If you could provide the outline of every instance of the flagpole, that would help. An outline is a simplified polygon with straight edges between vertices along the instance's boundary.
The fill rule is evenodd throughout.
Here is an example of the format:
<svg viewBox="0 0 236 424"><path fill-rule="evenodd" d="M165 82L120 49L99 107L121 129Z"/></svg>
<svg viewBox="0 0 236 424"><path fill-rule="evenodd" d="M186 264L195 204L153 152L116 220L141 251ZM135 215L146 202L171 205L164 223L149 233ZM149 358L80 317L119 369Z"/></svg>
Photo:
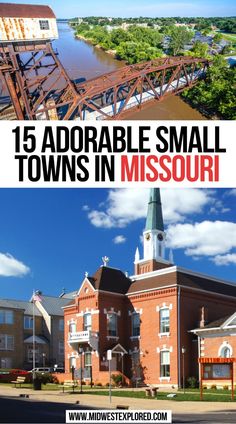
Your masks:
<svg viewBox="0 0 236 424"><path fill-rule="evenodd" d="M33 370L35 369L35 361L36 363L35 358L35 302L34 295L35 297L35 292L33 292ZM33 380L35 379L35 371L33 371Z"/></svg>

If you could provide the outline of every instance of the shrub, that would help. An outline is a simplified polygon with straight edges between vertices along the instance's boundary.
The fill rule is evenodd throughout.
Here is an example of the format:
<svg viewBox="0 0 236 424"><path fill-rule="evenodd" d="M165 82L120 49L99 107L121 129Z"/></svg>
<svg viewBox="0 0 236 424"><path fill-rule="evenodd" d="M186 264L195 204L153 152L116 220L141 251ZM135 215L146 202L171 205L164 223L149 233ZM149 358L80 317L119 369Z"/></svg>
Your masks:
<svg viewBox="0 0 236 424"><path fill-rule="evenodd" d="M42 384L53 383L58 383L58 379L56 377L49 373L37 373L36 371L35 376L35 380L36 378L39 382L40 380Z"/></svg>
<svg viewBox="0 0 236 424"><path fill-rule="evenodd" d="M229 390L229 386L228 385L224 385L223 388L225 390Z"/></svg>
<svg viewBox="0 0 236 424"><path fill-rule="evenodd" d="M193 376L192 377L188 377L187 380L187 386L190 388L196 388L198 385L197 378Z"/></svg>
<svg viewBox="0 0 236 424"><path fill-rule="evenodd" d="M102 383L99 382L97 383L96 384L97 387L102 387Z"/></svg>
<svg viewBox="0 0 236 424"><path fill-rule="evenodd" d="M122 375L118 374L119 375L113 374L112 373L111 377L116 387L117 385L118 387L122 385L122 379L123 381Z"/></svg>
<svg viewBox="0 0 236 424"><path fill-rule="evenodd" d="M216 390L217 388L217 387L214 383L212 386L211 384L211 389Z"/></svg>

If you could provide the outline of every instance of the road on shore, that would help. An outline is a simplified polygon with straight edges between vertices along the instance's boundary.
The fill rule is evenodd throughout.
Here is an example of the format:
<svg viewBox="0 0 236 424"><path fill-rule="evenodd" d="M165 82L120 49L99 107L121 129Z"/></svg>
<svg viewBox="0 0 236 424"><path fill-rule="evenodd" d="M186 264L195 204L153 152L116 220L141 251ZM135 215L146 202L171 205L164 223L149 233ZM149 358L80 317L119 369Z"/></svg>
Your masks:
<svg viewBox="0 0 236 424"><path fill-rule="evenodd" d="M92 409L94 407L69 403L50 401L45 401L27 398L5 397L5 396L0 398L0 423L65 423L65 411L68 409L73 409L77 410L82 409ZM173 413L173 423L178 424L184 423L185 424L189 423L192 424L199 423L210 424L217 423L221 424L228 423L236 423L236 412L232 405L232 409L222 409L221 411L200 413L198 414L188 412L184 413ZM195 403L197 411L198 408L198 403Z"/></svg>

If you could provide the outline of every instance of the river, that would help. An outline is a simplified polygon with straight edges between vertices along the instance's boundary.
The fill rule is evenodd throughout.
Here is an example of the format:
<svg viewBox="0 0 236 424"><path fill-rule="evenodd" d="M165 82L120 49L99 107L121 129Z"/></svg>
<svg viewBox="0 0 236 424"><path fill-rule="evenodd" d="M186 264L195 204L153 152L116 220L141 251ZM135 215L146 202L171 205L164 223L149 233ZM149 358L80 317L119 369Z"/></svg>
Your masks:
<svg viewBox="0 0 236 424"><path fill-rule="evenodd" d="M59 39L54 42L54 47L56 47L58 51L60 60L70 76L69 77L83 80L92 78L116 69L124 65L125 64L114 59L111 55L106 53L102 50L93 46L85 41L74 38L74 31L69 27L67 23L58 22L59 35ZM178 96L170 96L162 101L153 103L153 102L140 111L129 112L126 119L139 120L144 120L148 119L153 120L200 120L205 119L198 111L192 108L187 104Z"/></svg>

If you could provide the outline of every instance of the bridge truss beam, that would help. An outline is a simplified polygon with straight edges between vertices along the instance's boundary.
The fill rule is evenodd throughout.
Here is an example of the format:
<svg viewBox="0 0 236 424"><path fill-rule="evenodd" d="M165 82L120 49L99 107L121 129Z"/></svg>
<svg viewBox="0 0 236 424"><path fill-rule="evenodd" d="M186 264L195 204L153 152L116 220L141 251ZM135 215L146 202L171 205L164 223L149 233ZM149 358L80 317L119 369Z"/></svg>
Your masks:
<svg viewBox="0 0 236 424"><path fill-rule="evenodd" d="M109 73L82 83L77 83L71 80L52 47L51 42L39 43L33 42L28 44L22 43L0 44L0 75L8 89L17 119L35 120L40 119L57 119L61 120L74 119L120 119L129 108L140 107L149 100L160 100L169 94L177 94L185 88L193 86L199 78L203 77L209 64L208 60L189 57L172 57L160 58L144 63L124 67Z"/></svg>

